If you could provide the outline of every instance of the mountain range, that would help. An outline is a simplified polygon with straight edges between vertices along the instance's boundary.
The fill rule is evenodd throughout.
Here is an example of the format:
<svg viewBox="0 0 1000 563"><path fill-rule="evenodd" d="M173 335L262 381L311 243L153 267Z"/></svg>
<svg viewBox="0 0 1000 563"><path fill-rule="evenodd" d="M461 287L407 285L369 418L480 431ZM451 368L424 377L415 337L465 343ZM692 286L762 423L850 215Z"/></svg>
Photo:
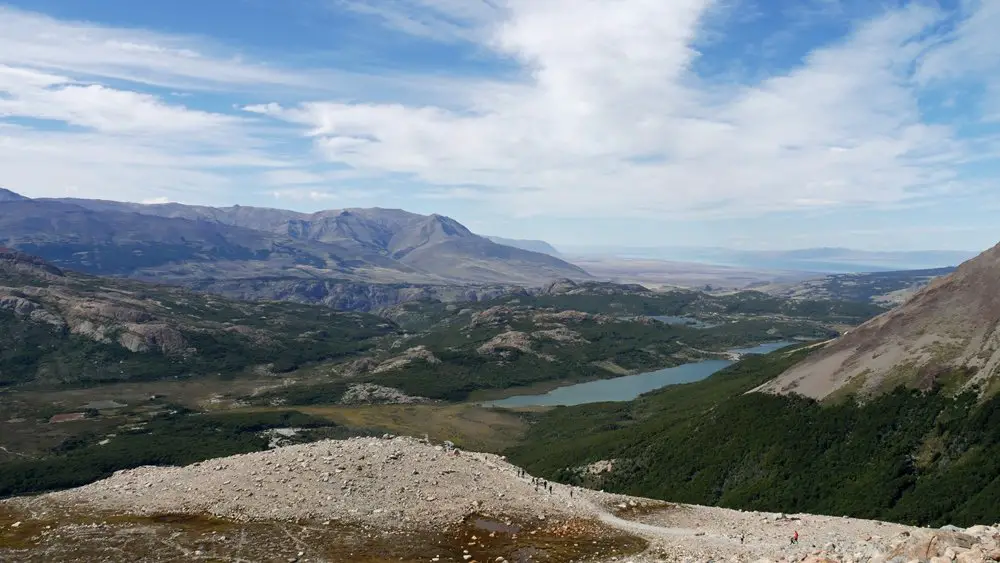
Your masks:
<svg viewBox="0 0 1000 563"><path fill-rule="evenodd" d="M827 247L786 250L744 250L714 247L688 247L676 246L654 247L613 247L597 248L568 246L564 248L565 255L627 257L699 263L733 267L808 272L823 274L877 272L937 268L954 266L975 256L978 252L957 250L869 251L846 248Z"/></svg>
<svg viewBox="0 0 1000 563"><path fill-rule="evenodd" d="M170 204L150 205L86 199L28 199L6 190L0 193L0 244L39 256L59 266L96 274L180 282L261 278L332 279L384 283L397 282L435 284L460 283L502 283L539 285L558 278L589 279L589 273L554 256L496 243L472 232L454 219L435 214L426 216L395 209L346 209L305 213L276 209L237 206L222 208Z"/></svg>

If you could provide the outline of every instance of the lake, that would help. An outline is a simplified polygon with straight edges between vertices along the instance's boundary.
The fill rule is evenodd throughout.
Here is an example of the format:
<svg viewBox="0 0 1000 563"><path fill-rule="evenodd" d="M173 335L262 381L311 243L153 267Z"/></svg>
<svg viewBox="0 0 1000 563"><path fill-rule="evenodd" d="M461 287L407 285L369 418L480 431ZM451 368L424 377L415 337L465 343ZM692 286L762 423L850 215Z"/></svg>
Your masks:
<svg viewBox="0 0 1000 563"><path fill-rule="evenodd" d="M706 360L644 373L559 387L544 394L514 396L501 400L483 403L484 406L509 407L572 405L610 401L629 401L644 393L670 385L699 381L734 363L727 360ZM746 348L738 348L730 351L742 354L766 354L794 343L782 341Z"/></svg>

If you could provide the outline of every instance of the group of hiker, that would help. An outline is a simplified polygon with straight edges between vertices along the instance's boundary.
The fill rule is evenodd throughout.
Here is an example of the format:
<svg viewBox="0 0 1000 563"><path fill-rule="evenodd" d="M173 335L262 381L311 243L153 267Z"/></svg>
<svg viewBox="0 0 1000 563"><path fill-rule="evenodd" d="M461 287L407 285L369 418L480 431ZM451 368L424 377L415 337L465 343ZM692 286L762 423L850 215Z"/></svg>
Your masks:
<svg viewBox="0 0 1000 563"><path fill-rule="evenodd" d="M550 494L553 492L553 488L552 484L542 479L533 476L532 480L536 493L540 487L543 491L547 490Z"/></svg>
<svg viewBox="0 0 1000 563"><path fill-rule="evenodd" d="M549 492L551 495L554 491L553 484L545 480L537 477L531 477L531 481L534 486L536 493L540 490ZM518 478L524 478L528 476L527 472L524 469L518 468ZM574 495L574 491L573 487L569 487L569 492L571 499Z"/></svg>

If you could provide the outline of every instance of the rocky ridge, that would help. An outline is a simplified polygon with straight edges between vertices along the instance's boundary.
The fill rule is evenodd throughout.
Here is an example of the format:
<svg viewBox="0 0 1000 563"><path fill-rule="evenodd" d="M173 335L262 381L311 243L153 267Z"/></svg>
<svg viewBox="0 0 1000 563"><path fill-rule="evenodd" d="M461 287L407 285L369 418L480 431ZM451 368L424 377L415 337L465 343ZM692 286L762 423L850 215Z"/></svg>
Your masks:
<svg viewBox="0 0 1000 563"><path fill-rule="evenodd" d="M2 501L0 508L19 506L36 513L63 505L98 513L214 515L241 522L310 522L358 525L374 534L405 534L457 525L475 515L548 527L569 522L591 521L647 540L646 552L632 557L594 557L592 561L647 563L670 561L701 562L706 561L904 563L911 561L977 563L1000 560L1000 526L933 529L842 517L751 512L673 504L605 493L539 481L497 455L463 451L457 452L416 439L385 437L311 443L198 463L185 467L145 467L119 472L107 479L83 487L36 497ZM440 556L430 561L471 561L471 556ZM797 531L799 543L790 542Z"/></svg>
<svg viewBox="0 0 1000 563"><path fill-rule="evenodd" d="M343 209L304 213L275 209L238 206L218 208L174 204L150 205L87 199L28 199L9 192L0 197L0 244L32 251L64 267L93 273L181 283L227 286L228 282L258 278L298 278L308 287L310 279L348 278L355 281L448 284L457 282L478 284L511 283L538 285L560 277L587 279L592 276L580 268L551 255L499 244L473 233L456 220L436 214L422 215L395 209ZM299 291L323 291L322 283ZM257 291L282 291L258 287Z"/></svg>

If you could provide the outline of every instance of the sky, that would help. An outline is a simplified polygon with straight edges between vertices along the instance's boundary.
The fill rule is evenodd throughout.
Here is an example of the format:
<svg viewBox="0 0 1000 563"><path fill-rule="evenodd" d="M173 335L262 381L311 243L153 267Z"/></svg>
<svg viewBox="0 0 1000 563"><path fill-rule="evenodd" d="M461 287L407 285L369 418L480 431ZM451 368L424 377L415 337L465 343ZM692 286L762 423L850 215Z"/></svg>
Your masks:
<svg viewBox="0 0 1000 563"><path fill-rule="evenodd" d="M479 233L578 246L716 246L769 249L833 246L866 249L984 249L1000 240L1000 2L993 0L303 0L98 0L0 0L0 186L30 197L89 197L140 202L277 207L302 211L375 206L449 215Z"/></svg>

